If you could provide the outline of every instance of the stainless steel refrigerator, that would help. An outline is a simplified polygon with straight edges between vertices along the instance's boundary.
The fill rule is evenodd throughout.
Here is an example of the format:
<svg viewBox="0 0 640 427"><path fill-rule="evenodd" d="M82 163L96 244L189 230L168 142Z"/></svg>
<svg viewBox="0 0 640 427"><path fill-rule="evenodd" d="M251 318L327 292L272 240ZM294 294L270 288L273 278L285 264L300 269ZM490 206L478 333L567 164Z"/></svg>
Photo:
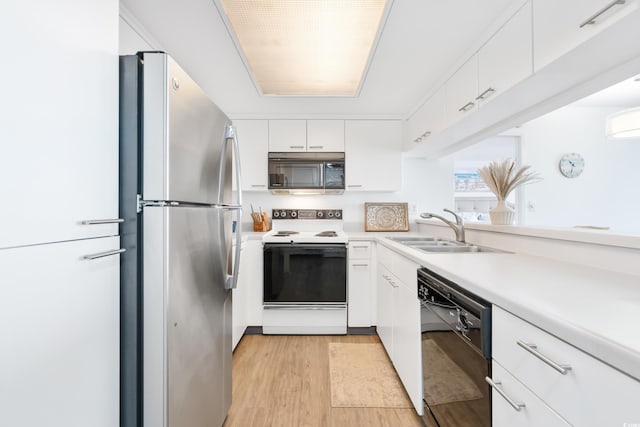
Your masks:
<svg viewBox="0 0 640 427"><path fill-rule="evenodd" d="M231 305L230 290L236 286L240 249L240 226L234 234L232 222L240 223L241 192L232 192L232 162L238 160L237 143L231 121L207 97L194 81L166 54L159 52L143 52L120 58L120 207L124 222L121 226L121 240L126 251L121 264L121 427L209 427L222 425L231 403ZM239 167L235 167L237 183L240 189ZM237 243L232 253L232 238Z"/></svg>

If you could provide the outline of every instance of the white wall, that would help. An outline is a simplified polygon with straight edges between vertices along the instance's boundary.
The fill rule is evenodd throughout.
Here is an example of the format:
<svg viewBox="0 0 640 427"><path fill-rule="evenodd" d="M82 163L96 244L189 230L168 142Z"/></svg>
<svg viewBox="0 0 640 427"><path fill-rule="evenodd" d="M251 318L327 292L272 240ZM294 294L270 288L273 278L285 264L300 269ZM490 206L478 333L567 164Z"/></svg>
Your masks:
<svg viewBox="0 0 640 427"><path fill-rule="evenodd" d="M150 50L154 50L152 43L139 34L132 27L121 15L119 18L119 55L125 55L134 54L139 51Z"/></svg>
<svg viewBox="0 0 640 427"><path fill-rule="evenodd" d="M251 229L250 204L256 209L260 207L270 215L273 208L342 208L346 230L351 231L364 231L364 202L409 202L410 218L417 217L417 213L428 211L437 212L446 207L452 208L453 200L453 181L451 173L453 166L451 159L429 160L408 158L403 160L403 183L401 191L392 193L372 192L359 192L347 191L342 195L305 196L301 195L274 195L264 192L243 192L243 202L244 206L243 223L245 229ZM410 227L416 225L411 222Z"/></svg>
<svg viewBox="0 0 640 427"><path fill-rule="evenodd" d="M621 108L584 107L568 106L541 117L522 126L522 164L529 164L544 177L543 181L525 187L526 202L535 205L535 212L527 211L525 223L529 225L571 227L578 225L592 225L609 227L613 230L628 233L640 231L640 194L637 161L640 157L640 142L608 141L604 133L606 116ZM585 159L585 170L579 177L570 179L561 175L558 168L559 159L564 153L579 152Z"/></svg>

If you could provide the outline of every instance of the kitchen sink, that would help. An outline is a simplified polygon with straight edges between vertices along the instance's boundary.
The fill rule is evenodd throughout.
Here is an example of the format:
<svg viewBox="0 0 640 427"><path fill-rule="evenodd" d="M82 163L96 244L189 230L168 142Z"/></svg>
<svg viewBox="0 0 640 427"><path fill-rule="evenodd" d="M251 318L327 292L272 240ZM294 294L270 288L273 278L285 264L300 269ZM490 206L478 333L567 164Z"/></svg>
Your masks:
<svg viewBox="0 0 640 427"><path fill-rule="evenodd" d="M428 253L476 253L483 252L504 253L505 251L495 249L471 244L431 237L389 237L390 240L408 247Z"/></svg>

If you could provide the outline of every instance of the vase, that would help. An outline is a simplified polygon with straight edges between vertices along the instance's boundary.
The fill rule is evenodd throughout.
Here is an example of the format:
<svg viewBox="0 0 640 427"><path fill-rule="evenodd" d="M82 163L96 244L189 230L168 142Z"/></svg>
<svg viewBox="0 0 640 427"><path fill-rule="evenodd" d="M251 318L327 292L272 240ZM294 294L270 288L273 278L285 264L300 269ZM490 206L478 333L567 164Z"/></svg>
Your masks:
<svg viewBox="0 0 640 427"><path fill-rule="evenodd" d="M494 208L489 211L490 216L491 224L498 225L513 225L515 218L515 210L506 205L505 200L498 200L498 204Z"/></svg>

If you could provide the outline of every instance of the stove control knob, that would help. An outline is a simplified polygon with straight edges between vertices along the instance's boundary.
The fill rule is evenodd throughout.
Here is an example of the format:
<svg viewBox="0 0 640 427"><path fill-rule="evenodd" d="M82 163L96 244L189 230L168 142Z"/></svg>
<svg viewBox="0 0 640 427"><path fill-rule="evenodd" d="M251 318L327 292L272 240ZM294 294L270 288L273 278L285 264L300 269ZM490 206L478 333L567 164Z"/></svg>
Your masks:
<svg viewBox="0 0 640 427"><path fill-rule="evenodd" d="M274 218L278 218L280 215L280 213L276 210L273 211L273 216Z"/></svg>
<svg viewBox="0 0 640 427"><path fill-rule="evenodd" d="M319 218L323 218L324 216L324 212L322 211L318 211L317 213L317 217Z"/></svg>
<svg viewBox="0 0 640 427"><path fill-rule="evenodd" d="M294 210L290 212L290 215L292 218L296 218L298 216L298 212Z"/></svg>
<svg viewBox="0 0 640 427"><path fill-rule="evenodd" d="M287 212L285 210L281 210L280 213L280 217L282 218L286 218L287 216Z"/></svg>
<svg viewBox="0 0 640 427"><path fill-rule="evenodd" d="M342 214L340 210L336 210L338 211L335 211L335 216L336 218L340 218Z"/></svg>
<svg viewBox="0 0 640 427"><path fill-rule="evenodd" d="M329 218L332 218L334 216L334 212L332 211L328 211L328 214L327 214Z"/></svg>

